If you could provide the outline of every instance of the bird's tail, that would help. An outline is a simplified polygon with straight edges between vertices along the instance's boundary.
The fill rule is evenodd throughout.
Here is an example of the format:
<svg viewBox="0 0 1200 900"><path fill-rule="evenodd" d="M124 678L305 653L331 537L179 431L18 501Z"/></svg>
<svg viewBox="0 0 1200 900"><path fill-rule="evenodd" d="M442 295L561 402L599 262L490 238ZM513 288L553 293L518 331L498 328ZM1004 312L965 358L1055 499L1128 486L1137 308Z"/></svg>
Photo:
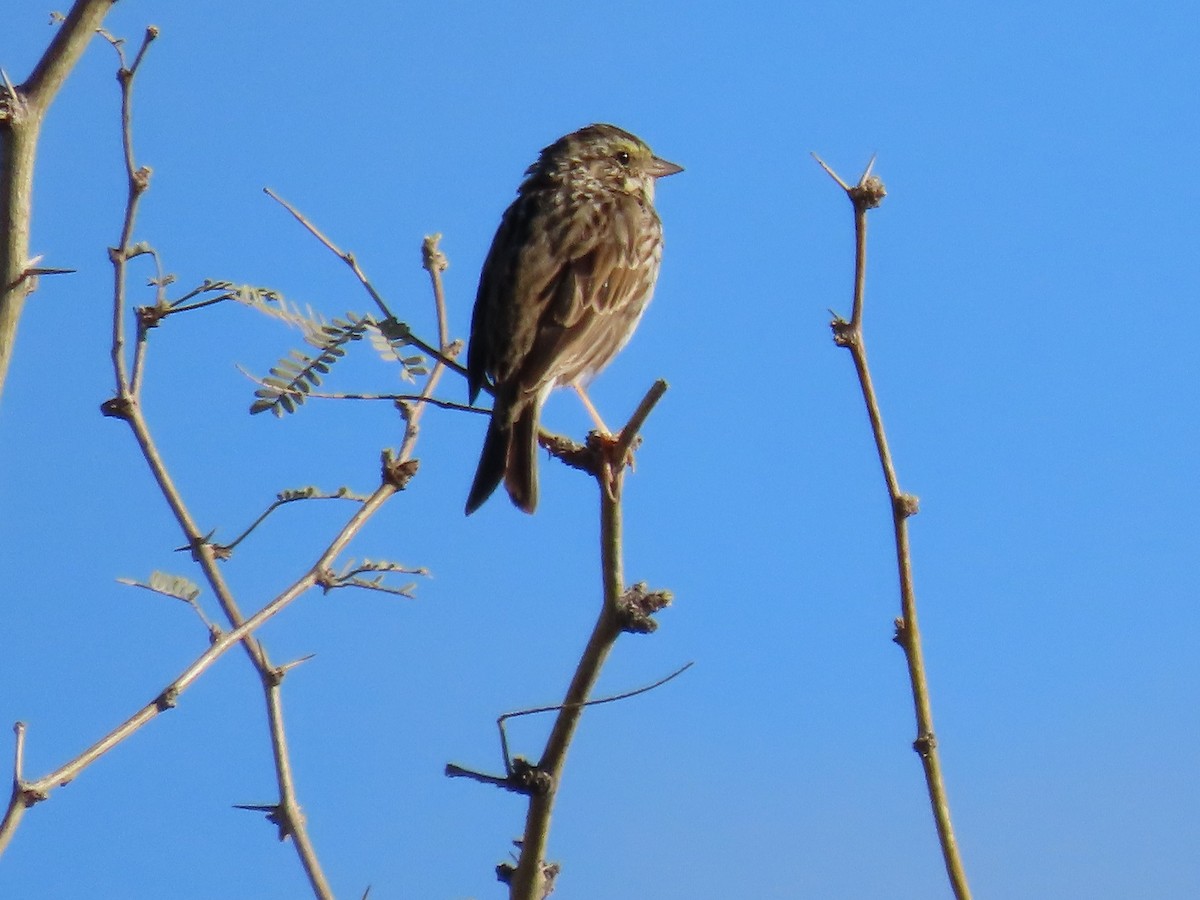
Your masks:
<svg viewBox="0 0 1200 900"><path fill-rule="evenodd" d="M473 483L465 507L466 514L470 515L483 504L503 480L514 505L528 513L534 513L538 499L537 462L536 455L538 424L537 404L528 404L513 422L507 415L493 413L491 418Z"/></svg>

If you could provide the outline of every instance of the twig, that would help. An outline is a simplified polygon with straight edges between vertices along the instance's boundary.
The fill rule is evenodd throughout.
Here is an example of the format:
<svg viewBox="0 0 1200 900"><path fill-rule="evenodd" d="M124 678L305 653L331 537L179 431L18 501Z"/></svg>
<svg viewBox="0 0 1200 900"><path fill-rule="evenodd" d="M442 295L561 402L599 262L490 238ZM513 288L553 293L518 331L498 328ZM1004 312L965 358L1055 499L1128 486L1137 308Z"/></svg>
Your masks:
<svg viewBox="0 0 1200 900"><path fill-rule="evenodd" d="M325 235L300 211L269 188L264 187L263 191L290 212L294 218L327 248L346 263L387 320L398 322L379 293L360 267L355 256L352 252L342 250ZM445 355L441 348L435 348L415 335L410 333L407 338L409 342L464 377L466 376L466 369L450 356ZM444 316L444 303L439 303L439 317ZM440 235L432 238L435 246ZM436 279L440 282L440 273Z"/></svg>
<svg viewBox="0 0 1200 900"><path fill-rule="evenodd" d="M129 578L116 578L118 583L138 588L166 597L184 602L196 613L211 636L215 637L220 635L222 628L206 615L197 599L200 593L199 587L186 579L157 571L152 573L148 583Z"/></svg>
<svg viewBox="0 0 1200 900"><path fill-rule="evenodd" d="M121 42L104 33L117 54L120 62L118 78L121 89L121 126L123 154L127 183L127 199L118 247L109 249L114 268L114 295L111 357L119 394L128 383L124 350L127 266L129 260L148 251L148 247L131 245L132 234L141 197L149 188L151 169L147 167L137 168L133 149L132 96L135 75L151 42L158 36L158 29L150 26L146 30L133 67L127 67L123 46ZM135 351L133 387L140 390L141 373L144 356L144 331L139 327L139 337Z"/></svg>
<svg viewBox="0 0 1200 900"><path fill-rule="evenodd" d="M971 895L953 828L933 725L933 718L918 624L907 521L918 509L917 497L901 491L883 425L881 413L871 377L862 326L865 289L867 217L869 210L879 205L886 194L882 181L872 174L874 157L856 185L849 186L814 154L817 161L846 193L854 208L856 244L852 315L849 322L837 316L831 324L835 343L848 349L851 353L868 413L888 493L892 515L901 593L901 617L895 620L895 641L904 650L910 679L918 734L912 746L921 759L948 878L957 900L967 900Z"/></svg>
<svg viewBox="0 0 1200 900"><path fill-rule="evenodd" d="M14 751L13 784L15 787L21 784L22 780L26 726L24 722L16 722L14 725L15 741Z"/></svg>
<svg viewBox="0 0 1200 900"><path fill-rule="evenodd" d="M550 782L539 770L520 757L513 757L510 751L505 725L507 719L563 710L569 704L555 704L502 714L497 721L506 776L497 776L473 770L449 762L445 767L445 776L450 777L463 777L518 793L528 795L546 787ZM688 670L694 663L688 662L670 674L651 684L618 694L574 704L578 708L595 706L619 701L646 693L664 685Z"/></svg>
<svg viewBox="0 0 1200 900"><path fill-rule="evenodd" d="M285 492L279 495L258 517L235 538L230 542L217 545L226 555L235 548L267 519L272 514L282 506L295 502L311 500L349 500L355 502L364 502L366 498L360 495L353 494L343 487L333 494L321 494L312 489Z"/></svg>
<svg viewBox="0 0 1200 900"><path fill-rule="evenodd" d="M695 662L688 662L668 675L648 685L617 694L595 699L590 699L575 705L581 708L596 706L624 700L652 691L675 679L693 666ZM509 719L563 710L568 704L552 705L526 709L503 714L497 720L503 757L505 762L506 771L511 775L513 771L512 759L506 733L505 724Z"/></svg>
<svg viewBox="0 0 1200 900"><path fill-rule="evenodd" d="M395 403L408 403L417 402L443 409L491 416L490 409L452 401L444 400L419 394L370 394L348 393L329 393L310 391L305 396L309 399L323 399L377 401L389 401Z"/></svg>
<svg viewBox="0 0 1200 900"><path fill-rule="evenodd" d="M490 408L481 407L425 396L423 392L416 394L409 393L395 394L371 394L347 392L324 392L309 390L304 393L305 400L314 399L346 400L359 401L386 401L394 403L421 403L448 410L466 412L490 416L492 412ZM239 371L248 379L261 387L269 386L265 380L252 374L239 366ZM453 341L449 346L453 347Z"/></svg>
<svg viewBox="0 0 1200 900"><path fill-rule="evenodd" d="M424 237L422 247L422 266L429 273L434 296L439 339L439 349L444 349L450 345L448 318L441 275L449 266L448 259L438 246L442 235L438 233Z"/></svg>
<svg viewBox="0 0 1200 900"><path fill-rule="evenodd" d="M659 379L652 386L637 407L619 436L613 452L613 458L620 460L625 459L634 442L639 436L643 426L653 409L665 394L669 386L665 380Z"/></svg>
<svg viewBox="0 0 1200 900"><path fill-rule="evenodd" d="M596 445L596 463L591 470L600 489L600 532L603 599L601 610L561 706L536 769L536 789L531 790L520 856L516 866L501 868L509 883L511 900L542 900L552 889L557 867L544 861L552 812L570 743L604 662L621 633L632 629L625 595L622 556L622 525L621 502L624 470L628 452L650 412L666 390L666 382L658 381L649 391L614 443L607 448Z"/></svg>
<svg viewBox="0 0 1200 900"><path fill-rule="evenodd" d="M448 367L460 372L466 372L454 359L454 346L449 339L449 327L441 275L448 264L438 247L439 234L424 238L422 258L423 265L429 273L434 295L438 331L442 345L437 352L433 352L436 362L427 379L423 389L413 405L400 407L407 412L405 434L400 449L401 458L409 458L419 434L419 423L425 409L432 401L432 396L444 371Z"/></svg>

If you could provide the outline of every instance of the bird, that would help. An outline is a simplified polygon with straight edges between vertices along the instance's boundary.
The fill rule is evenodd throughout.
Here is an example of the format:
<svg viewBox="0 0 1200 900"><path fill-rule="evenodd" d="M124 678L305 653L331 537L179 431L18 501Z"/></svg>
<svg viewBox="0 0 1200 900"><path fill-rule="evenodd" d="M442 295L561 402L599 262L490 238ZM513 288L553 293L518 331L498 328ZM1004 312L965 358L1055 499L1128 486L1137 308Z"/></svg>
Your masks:
<svg viewBox="0 0 1200 900"><path fill-rule="evenodd" d="M514 506L532 514L538 503L537 448L540 412L550 392L557 386L574 386L602 431L606 431L583 389L621 350L633 334L651 298L659 272L662 250L662 224L653 202L656 180L683 171L681 166L657 157L642 139L612 124L593 124L566 135L544 148L525 174L514 201L504 212L483 265L472 316L467 365L468 394L473 405L486 382L495 396L485 440L465 508L467 516L479 508L503 481Z"/></svg>

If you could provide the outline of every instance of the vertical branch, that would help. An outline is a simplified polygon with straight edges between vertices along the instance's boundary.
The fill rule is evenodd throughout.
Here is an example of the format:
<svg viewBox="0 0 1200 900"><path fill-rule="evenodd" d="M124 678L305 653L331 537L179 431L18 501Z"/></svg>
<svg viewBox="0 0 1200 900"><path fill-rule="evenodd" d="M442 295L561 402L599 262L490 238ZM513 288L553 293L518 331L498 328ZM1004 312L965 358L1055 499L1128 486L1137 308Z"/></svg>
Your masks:
<svg viewBox="0 0 1200 900"><path fill-rule="evenodd" d="M953 828L933 724L933 717L918 623L908 530L908 518L918 512L918 498L901 491L870 372L862 327L865 286L867 218L869 210L878 206L886 195L882 181L872 174L874 158L856 185L849 186L818 158L817 162L845 190L854 207L856 244L853 306L850 322L838 317L832 322L834 342L850 351L863 395L887 488L892 515L901 598L901 616L895 620L895 642L904 650L910 681L917 727L917 737L912 746L922 761L929 796L949 881L957 900L968 900L971 895Z"/></svg>
<svg viewBox="0 0 1200 900"><path fill-rule="evenodd" d="M519 862L510 874L510 899L515 900L543 900L552 890L558 867L545 861L551 818L569 747L584 709L607 657L622 632L654 630L645 607L636 608L648 598L640 589L625 593L622 554L622 494L624 469L630 450L647 416L668 388L665 381L656 382L614 442L590 441L590 448L594 453L590 470L598 482L600 498L600 545L603 593L601 610L564 698L537 767L538 778L533 780ZM659 594L652 612L669 602L669 595Z"/></svg>
<svg viewBox="0 0 1200 900"><path fill-rule="evenodd" d="M24 748L26 729L25 723L19 721L14 724L15 742L13 772L9 802L3 817L0 821L0 856L10 841L26 810L40 799L29 794L28 787L23 777Z"/></svg>
<svg viewBox="0 0 1200 900"><path fill-rule="evenodd" d="M449 340L449 325L441 274L448 266L447 259L438 246L441 235L436 234L425 237L422 247L423 267L429 272L433 294L439 338L438 352L434 357L436 361L417 400L412 407L403 405L406 422L405 435L400 449L399 458L401 462L408 462L419 435L420 420L446 367L453 364L461 346Z"/></svg>
<svg viewBox="0 0 1200 900"><path fill-rule="evenodd" d="M26 83L13 87L5 73L0 86L0 396L3 389L15 342L16 329L26 298L36 288L37 272L30 257L30 237L34 167L40 130L46 114L58 92L115 0L77 0Z"/></svg>
<svg viewBox="0 0 1200 900"><path fill-rule="evenodd" d="M116 389L119 396L131 393L124 352L126 293L128 262L147 250L131 246L132 236L141 198L149 188L151 171L149 167L137 168L133 148L132 103L134 78L150 44L158 35L158 29L151 25L145 32L142 44L132 66L127 66L122 43L106 35L117 53L120 61L118 79L121 89L121 127L123 158L127 184L127 196L121 230L117 246L110 249L109 254L114 269L112 342L110 354L116 380ZM145 333L139 327L138 351L143 352Z"/></svg>

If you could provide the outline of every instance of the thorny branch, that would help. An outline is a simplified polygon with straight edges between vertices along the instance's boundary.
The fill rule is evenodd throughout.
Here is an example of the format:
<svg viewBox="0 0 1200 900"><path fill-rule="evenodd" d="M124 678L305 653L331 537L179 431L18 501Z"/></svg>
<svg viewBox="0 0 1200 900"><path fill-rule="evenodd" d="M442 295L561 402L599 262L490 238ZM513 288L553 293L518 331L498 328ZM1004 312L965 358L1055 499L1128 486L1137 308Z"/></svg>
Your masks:
<svg viewBox="0 0 1200 900"><path fill-rule="evenodd" d="M34 169L40 131L49 108L115 0L77 0L64 18L50 44L25 83L13 85L7 73L0 71L0 396L3 389L15 342L17 326L26 299L36 288L39 275L67 272L72 270L38 266L41 257L30 258L30 234Z"/></svg>
<svg viewBox="0 0 1200 900"><path fill-rule="evenodd" d="M901 616L895 620L895 641L904 651L908 668L916 717L917 737L912 746L921 759L948 878L957 900L968 900L971 895L953 828L934 730L931 704L919 631L908 531L908 518L918 512L918 498L901 491L870 372L862 327L865 292L867 217L869 210L879 206L886 194L882 181L872 174L875 159L871 160L857 184L849 186L814 153L815 159L846 193L854 208L856 245L852 312L849 322L837 316L831 324L835 343L850 350L867 409L888 493L893 521L901 597Z"/></svg>

